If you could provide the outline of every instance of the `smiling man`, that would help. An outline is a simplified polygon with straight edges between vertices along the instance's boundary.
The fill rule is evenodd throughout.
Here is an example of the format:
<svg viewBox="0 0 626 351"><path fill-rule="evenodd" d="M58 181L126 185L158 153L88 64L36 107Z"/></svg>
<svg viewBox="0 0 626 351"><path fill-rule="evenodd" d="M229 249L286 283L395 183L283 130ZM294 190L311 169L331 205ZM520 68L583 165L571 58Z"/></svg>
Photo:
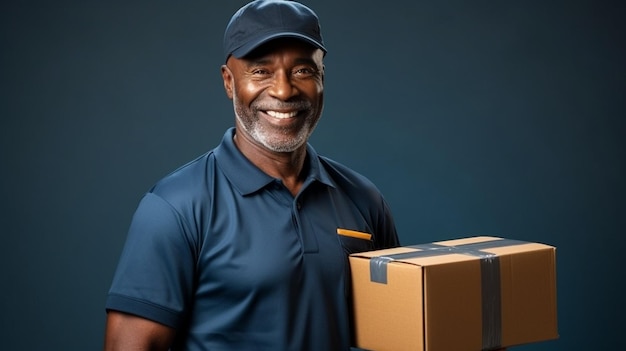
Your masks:
<svg viewBox="0 0 626 351"><path fill-rule="evenodd" d="M222 66L222 73L226 93L233 101L236 118L235 144L244 155L268 174L282 179L284 184L295 197L304 179L301 171L306 155L306 143L321 116L323 105L323 80L324 72L323 61L324 51L319 47L313 46L298 39L286 37L266 43L243 58L229 57L226 65Z"/></svg>
<svg viewBox="0 0 626 351"><path fill-rule="evenodd" d="M225 63L221 70L226 95L234 102L235 127L228 130L217 147L162 179L142 199L133 218L126 243L108 296L105 350L295 350L300 351L349 350L351 345L350 282L347 256L353 252L397 246L398 240L394 223L387 204L375 186L362 175L317 153L307 141L321 117L323 106L325 49L316 14L304 5L292 1L260 0L244 5L230 20L224 36Z"/></svg>

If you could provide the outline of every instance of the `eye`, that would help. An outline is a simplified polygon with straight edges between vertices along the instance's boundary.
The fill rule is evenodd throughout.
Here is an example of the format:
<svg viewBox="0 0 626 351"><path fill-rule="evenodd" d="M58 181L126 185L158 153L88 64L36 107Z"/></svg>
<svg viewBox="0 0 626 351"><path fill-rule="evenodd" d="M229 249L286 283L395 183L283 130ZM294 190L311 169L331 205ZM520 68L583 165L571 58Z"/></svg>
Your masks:
<svg viewBox="0 0 626 351"><path fill-rule="evenodd" d="M303 78L305 77L309 77L313 76L317 74L317 70L311 67L299 67L294 70L294 74L299 77Z"/></svg>
<svg viewBox="0 0 626 351"><path fill-rule="evenodd" d="M264 76L270 74L269 70L262 68L256 68L252 70L251 73L256 76Z"/></svg>

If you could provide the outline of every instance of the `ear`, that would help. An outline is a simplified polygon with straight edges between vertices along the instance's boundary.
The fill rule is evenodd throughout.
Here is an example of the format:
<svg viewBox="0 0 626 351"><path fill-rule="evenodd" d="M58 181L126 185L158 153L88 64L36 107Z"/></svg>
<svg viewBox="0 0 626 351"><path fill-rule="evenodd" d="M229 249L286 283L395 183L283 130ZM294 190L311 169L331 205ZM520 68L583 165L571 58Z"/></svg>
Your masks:
<svg viewBox="0 0 626 351"><path fill-rule="evenodd" d="M229 68L225 65L221 65L221 73L223 80L224 87L227 97L232 100L233 98L233 75Z"/></svg>

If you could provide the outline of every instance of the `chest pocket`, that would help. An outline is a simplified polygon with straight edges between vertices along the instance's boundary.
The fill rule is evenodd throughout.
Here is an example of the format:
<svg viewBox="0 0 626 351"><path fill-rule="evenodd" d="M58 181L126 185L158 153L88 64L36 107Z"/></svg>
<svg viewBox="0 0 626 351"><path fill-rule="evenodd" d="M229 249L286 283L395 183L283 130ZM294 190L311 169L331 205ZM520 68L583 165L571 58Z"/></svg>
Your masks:
<svg viewBox="0 0 626 351"><path fill-rule="evenodd" d="M337 233L344 251L347 255L360 252L370 251L374 250L374 243L372 239L372 235L368 233L361 232L339 228L337 228Z"/></svg>

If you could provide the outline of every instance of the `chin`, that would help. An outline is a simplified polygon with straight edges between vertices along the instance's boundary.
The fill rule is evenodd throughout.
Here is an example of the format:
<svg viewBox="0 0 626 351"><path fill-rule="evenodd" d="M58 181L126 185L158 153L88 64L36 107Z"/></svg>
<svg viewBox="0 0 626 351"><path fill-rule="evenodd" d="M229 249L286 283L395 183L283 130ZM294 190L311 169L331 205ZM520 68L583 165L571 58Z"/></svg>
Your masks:
<svg viewBox="0 0 626 351"><path fill-rule="evenodd" d="M306 136L300 135L295 138L287 140L278 140L278 138L274 138L261 136L254 138L268 149L275 152L292 152L297 150L303 146L306 142L308 134Z"/></svg>

